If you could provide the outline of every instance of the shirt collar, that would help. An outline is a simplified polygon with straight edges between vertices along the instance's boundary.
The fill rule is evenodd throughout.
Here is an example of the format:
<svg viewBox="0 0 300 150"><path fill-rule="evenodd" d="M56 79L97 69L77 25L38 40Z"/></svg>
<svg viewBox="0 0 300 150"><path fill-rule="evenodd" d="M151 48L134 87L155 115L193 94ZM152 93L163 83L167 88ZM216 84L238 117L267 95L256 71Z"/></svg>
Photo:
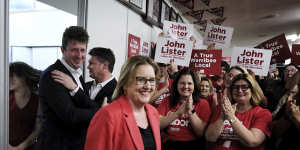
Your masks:
<svg viewBox="0 0 300 150"><path fill-rule="evenodd" d="M113 80L114 76L112 76L112 77L105 81L97 84L95 80L93 82L93 86L97 86L101 85L101 87L103 87L109 82L112 80Z"/></svg>
<svg viewBox="0 0 300 150"><path fill-rule="evenodd" d="M78 74L80 77L82 74L82 70L80 68L76 69L76 70L69 65L67 63L63 57L62 59L59 60L63 63L62 64L67 68L67 70L71 72L71 74Z"/></svg>

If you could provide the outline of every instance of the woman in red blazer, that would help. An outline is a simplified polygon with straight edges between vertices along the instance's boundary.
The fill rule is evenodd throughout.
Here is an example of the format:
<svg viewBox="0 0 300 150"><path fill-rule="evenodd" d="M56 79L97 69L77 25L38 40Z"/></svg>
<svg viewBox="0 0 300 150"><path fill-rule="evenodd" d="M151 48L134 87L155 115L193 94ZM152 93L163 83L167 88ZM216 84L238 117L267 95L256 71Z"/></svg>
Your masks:
<svg viewBox="0 0 300 150"><path fill-rule="evenodd" d="M126 61L121 70L120 77L112 98L114 102L100 109L93 118L90 124L87 135L85 146L85 150L157 150L161 150L159 115L156 109L148 103L156 88L156 78L159 68L153 60L147 57L141 56L134 56Z"/></svg>

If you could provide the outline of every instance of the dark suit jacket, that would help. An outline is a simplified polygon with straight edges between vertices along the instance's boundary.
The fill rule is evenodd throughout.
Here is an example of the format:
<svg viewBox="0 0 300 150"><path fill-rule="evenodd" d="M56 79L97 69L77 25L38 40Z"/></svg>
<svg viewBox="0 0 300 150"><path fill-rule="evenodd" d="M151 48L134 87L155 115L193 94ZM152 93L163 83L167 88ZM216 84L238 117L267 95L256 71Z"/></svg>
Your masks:
<svg viewBox="0 0 300 150"><path fill-rule="evenodd" d="M97 94L94 101L98 103L101 106L104 100L104 97L107 97L108 99L108 103L111 103L111 98L113 94L115 88L117 84L117 80L114 78L103 87L102 88ZM89 91L93 83L93 81L89 81L91 82L87 82L86 85L87 89L89 89Z"/></svg>
<svg viewBox="0 0 300 150"><path fill-rule="evenodd" d="M82 150L84 145L86 133L87 128L91 119L98 109L92 104L84 99L79 98L75 96L71 97L69 90L65 88L61 83L55 82L51 76L51 71L56 69L63 72L67 74L73 78L71 74L58 59L54 64L48 67L42 74L40 80L39 87L39 91L41 110L41 128L40 133L38 139L38 150ZM82 85L85 90L85 85L82 78L81 80Z"/></svg>
<svg viewBox="0 0 300 150"><path fill-rule="evenodd" d="M85 145L85 150L144 150L143 140L136 122L133 112L132 107L128 99L124 95L119 98L109 105L105 107L100 109L95 115L89 126L87 137ZM153 106L149 104L145 104L145 108L150 127L151 126L156 146L156 150L161 150L161 145L160 126L159 115L157 111Z"/></svg>

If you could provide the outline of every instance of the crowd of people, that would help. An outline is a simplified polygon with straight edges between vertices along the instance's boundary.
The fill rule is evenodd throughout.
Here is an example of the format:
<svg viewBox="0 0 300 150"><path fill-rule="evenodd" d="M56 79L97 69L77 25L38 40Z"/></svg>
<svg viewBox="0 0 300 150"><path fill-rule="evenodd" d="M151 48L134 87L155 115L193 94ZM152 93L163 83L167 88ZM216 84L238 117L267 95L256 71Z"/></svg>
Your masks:
<svg viewBox="0 0 300 150"><path fill-rule="evenodd" d="M119 79L115 78L112 74L115 62L115 56L112 50L108 48L98 47L92 48L89 52L90 57L87 68L92 81L84 82L81 67L86 58L89 36L86 30L78 26L71 26L64 31L61 49L62 57L42 72L22 62L14 62L10 64L9 123L9 150L149 150L180 150L185 149L230 150L276 150L296 148L300 137L300 94L299 90L300 82L300 73L296 65L288 64L283 69L277 68L269 72L268 77L258 77L252 71L239 66L230 67L226 62L222 62L222 74L213 76L200 74L186 67L175 66L173 59L169 64L157 63L151 58L146 56L134 56L127 59L121 69ZM213 49L215 45L210 45L208 49Z"/></svg>

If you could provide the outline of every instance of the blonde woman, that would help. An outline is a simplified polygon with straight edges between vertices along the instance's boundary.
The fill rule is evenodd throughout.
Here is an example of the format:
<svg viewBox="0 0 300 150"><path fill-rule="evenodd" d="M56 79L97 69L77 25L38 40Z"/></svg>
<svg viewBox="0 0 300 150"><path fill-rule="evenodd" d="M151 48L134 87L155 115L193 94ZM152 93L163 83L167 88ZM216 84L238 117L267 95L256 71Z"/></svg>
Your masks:
<svg viewBox="0 0 300 150"><path fill-rule="evenodd" d="M85 150L160 150L161 148L159 117L157 110L152 105L148 104L155 91L156 85L156 78L159 72L159 69L157 65L151 58L143 56L133 56L126 61L121 70L119 79L112 98L114 102L100 109L93 118L90 124L87 135L85 147Z"/></svg>

